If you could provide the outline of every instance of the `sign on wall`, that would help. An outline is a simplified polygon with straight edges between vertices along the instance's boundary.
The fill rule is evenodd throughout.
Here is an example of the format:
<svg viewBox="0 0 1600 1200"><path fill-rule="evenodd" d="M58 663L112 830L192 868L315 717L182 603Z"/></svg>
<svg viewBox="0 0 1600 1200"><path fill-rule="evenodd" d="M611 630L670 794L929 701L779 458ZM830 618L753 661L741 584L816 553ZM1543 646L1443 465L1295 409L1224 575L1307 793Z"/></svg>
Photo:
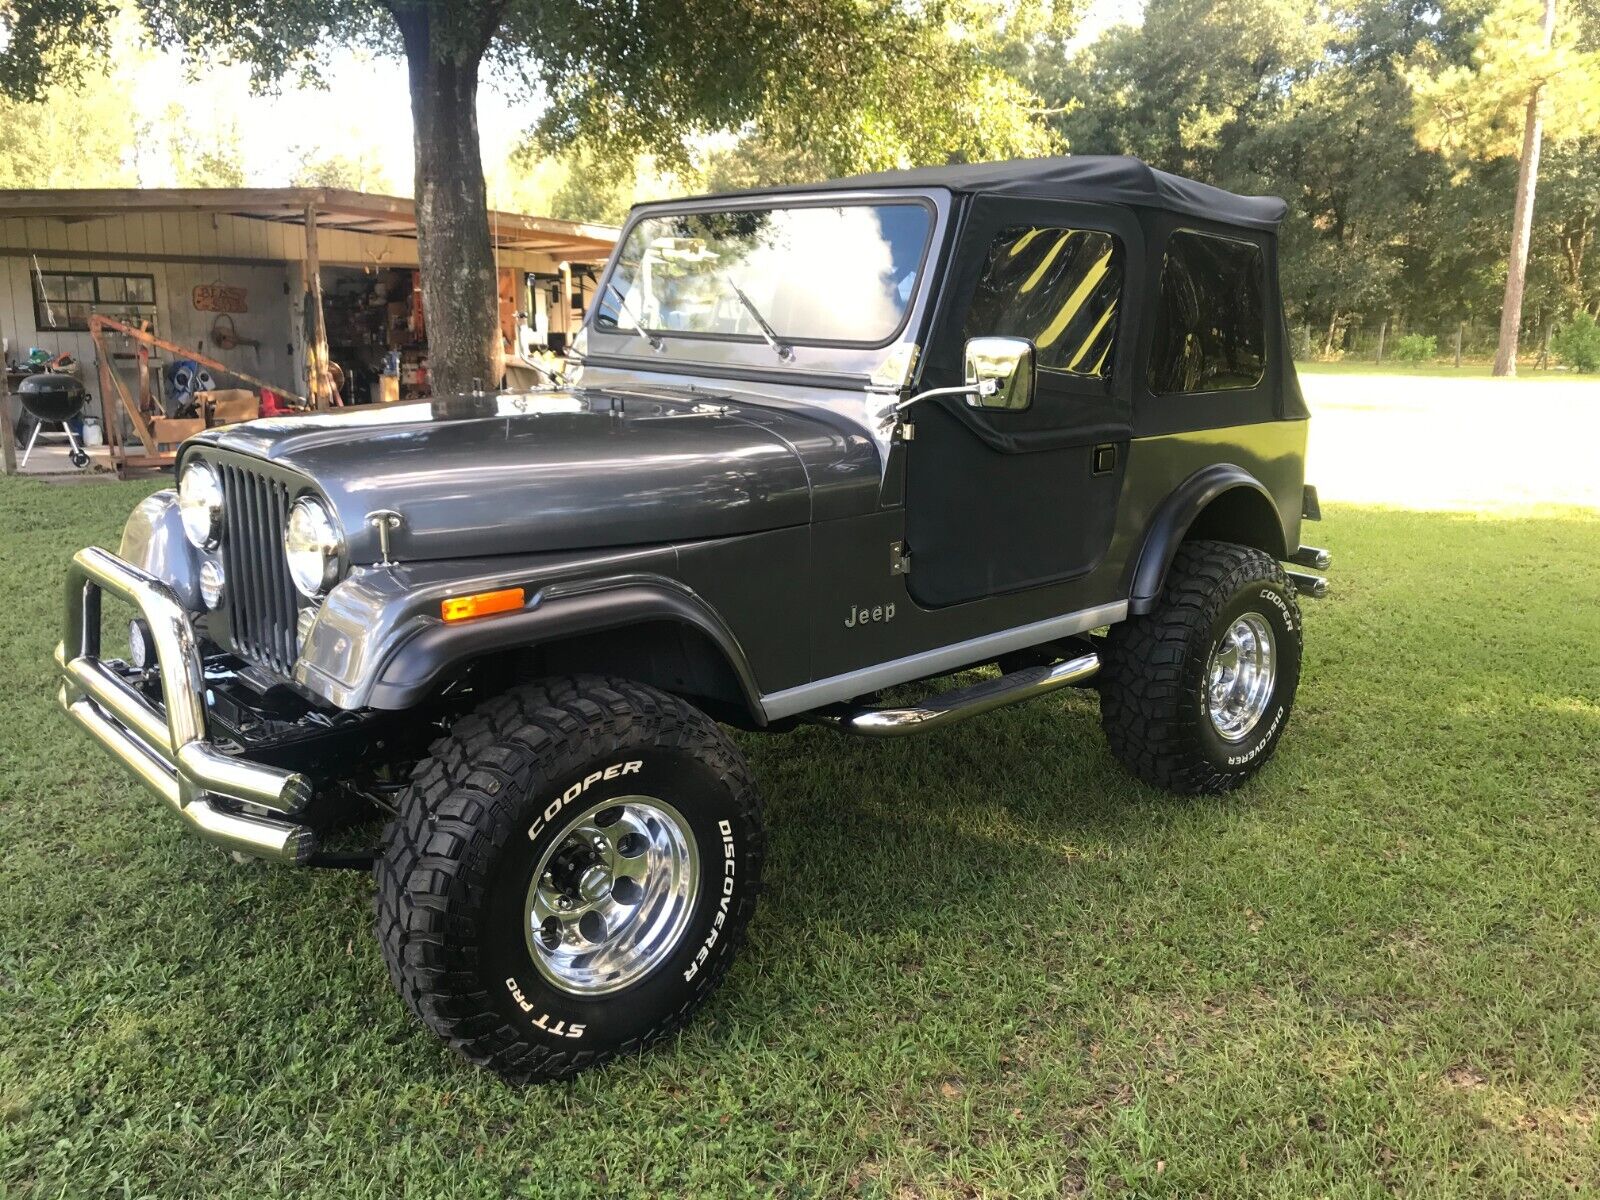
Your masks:
<svg viewBox="0 0 1600 1200"><path fill-rule="evenodd" d="M247 313L247 288L217 283L196 285L193 291L193 306L197 311L233 314Z"/></svg>

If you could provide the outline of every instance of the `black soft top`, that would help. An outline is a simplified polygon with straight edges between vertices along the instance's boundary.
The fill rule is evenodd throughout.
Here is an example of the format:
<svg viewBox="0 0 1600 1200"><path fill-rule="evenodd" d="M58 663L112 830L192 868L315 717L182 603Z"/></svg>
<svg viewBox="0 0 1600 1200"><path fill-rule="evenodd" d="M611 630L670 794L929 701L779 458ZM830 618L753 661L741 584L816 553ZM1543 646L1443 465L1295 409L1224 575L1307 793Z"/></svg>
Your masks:
<svg viewBox="0 0 1600 1200"><path fill-rule="evenodd" d="M1242 195L1150 167L1135 157L1083 155L1010 160L880 172L806 184L763 187L729 194L747 196L810 193L846 189L919 188L940 187L956 192L1108 202L1138 208L1161 210L1261 230L1274 231L1286 212L1286 202L1276 197Z"/></svg>

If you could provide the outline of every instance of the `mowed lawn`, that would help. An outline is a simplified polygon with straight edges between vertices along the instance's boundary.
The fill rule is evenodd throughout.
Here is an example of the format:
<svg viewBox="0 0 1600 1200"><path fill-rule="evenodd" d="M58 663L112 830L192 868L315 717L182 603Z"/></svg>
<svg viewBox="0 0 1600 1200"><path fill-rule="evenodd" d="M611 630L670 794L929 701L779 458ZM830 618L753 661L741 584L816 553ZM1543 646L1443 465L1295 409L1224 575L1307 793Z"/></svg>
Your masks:
<svg viewBox="0 0 1600 1200"><path fill-rule="evenodd" d="M1092 692L1015 708L915 742L876 745L814 730L742 741L764 786L772 838L765 896L744 955L711 1005L678 1041L568 1085L515 1091L460 1064L400 1010L371 937L367 878L239 865L194 840L56 712L48 657L58 635L61 564L79 544L114 544L125 512L150 485L62 487L0 479L1 674L8 697L0 738L0 1196L883 1196L1553 1196L1594 1191L1600 1167L1600 517L1575 506L1480 516L1335 504L1307 537L1335 548L1337 597L1307 608L1308 655L1296 716L1274 764L1228 799L1177 800L1129 782L1103 749Z"/></svg>

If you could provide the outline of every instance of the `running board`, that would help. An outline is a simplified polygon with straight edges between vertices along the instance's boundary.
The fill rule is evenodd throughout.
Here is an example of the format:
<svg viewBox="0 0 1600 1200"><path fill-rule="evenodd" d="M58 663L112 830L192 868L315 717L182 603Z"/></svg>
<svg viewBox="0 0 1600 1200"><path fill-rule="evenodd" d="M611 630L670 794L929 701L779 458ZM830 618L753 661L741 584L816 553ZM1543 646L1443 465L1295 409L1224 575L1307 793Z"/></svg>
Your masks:
<svg viewBox="0 0 1600 1200"><path fill-rule="evenodd" d="M922 733L1022 701L1033 699L1087 680L1096 674L1101 666L1098 654L1091 652L1055 664L1029 667L932 697L915 706L894 708L837 706L818 712L810 719L845 732L875 737L898 737Z"/></svg>

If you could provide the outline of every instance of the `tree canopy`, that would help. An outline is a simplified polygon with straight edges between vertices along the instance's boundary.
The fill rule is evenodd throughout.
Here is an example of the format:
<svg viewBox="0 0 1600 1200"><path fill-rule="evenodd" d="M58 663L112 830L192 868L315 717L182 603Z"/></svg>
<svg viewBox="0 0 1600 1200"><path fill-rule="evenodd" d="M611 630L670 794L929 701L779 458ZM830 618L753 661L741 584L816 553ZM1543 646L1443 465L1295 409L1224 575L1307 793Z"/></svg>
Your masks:
<svg viewBox="0 0 1600 1200"><path fill-rule="evenodd" d="M1064 108L1052 123L1075 152L1134 153L1155 164L1238 190L1282 194L1291 207L1283 233L1283 273L1291 320L1312 330L1312 349L1337 352L1363 323L1373 329L1382 321L1452 337L1459 321L1470 321L1487 338L1500 312L1516 169L1514 159L1454 152L1468 113L1443 110L1419 139L1413 119L1487 66L1500 77L1537 68L1483 48L1501 38L1491 0L1148 0L1142 24L1114 29L1075 53L1036 54L1027 81L1047 105ZM1600 219L1600 124L1578 104L1562 108L1561 140L1547 150L1531 250L1526 309L1545 326L1579 309L1600 312L1600 264L1590 251ZM1552 58L1570 66L1599 45L1600 21L1576 13ZM1472 123L1482 152L1503 105L1474 100ZM1521 140L1520 107L1512 120Z"/></svg>

